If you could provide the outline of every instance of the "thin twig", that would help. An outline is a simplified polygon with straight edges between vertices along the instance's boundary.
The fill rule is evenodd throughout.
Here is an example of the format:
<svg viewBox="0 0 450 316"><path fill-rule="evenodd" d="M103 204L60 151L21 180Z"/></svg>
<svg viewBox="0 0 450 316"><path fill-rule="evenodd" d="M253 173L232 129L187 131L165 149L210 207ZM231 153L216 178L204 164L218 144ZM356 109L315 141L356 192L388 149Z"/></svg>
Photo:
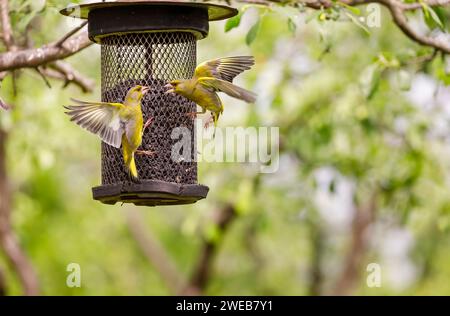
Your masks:
<svg viewBox="0 0 450 316"><path fill-rule="evenodd" d="M51 89L52 87L46 76L42 71L40 68L41 67L36 67L35 69L37 73L38 73L45 83L48 88Z"/></svg>
<svg viewBox="0 0 450 316"><path fill-rule="evenodd" d="M93 90L94 84L92 80L84 77L80 74L78 74L74 77L69 80L65 74L52 68L48 67L39 67L39 71L47 78L58 80L63 82L63 87L67 87L69 84L73 84L77 86L84 92L92 92Z"/></svg>
<svg viewBox="0 0 450 316"><path fill-rule="evenodd" d="M80 25L69 32L65 35L59 40L54 44L54 45L58 47L62 47L63 44L71 37L85 26L86 26L88 22L86 21Z"/></svg>
<svg viewBox="0 0 450 316"><path fill-rule="evenodd" d="M435 48L431 54L416 57L404 63L406 65L414 65L425 64L430 62L434 60L434 59L437 55L439 51L436 49Z"/></svg>
<svg viewBox="0 0 450 316"><path fill-rule="evenodd" d="M76 85L81 88L84 93L93 92L95 85L95 81L83 75L75 69L69 64L63 61L59 60L53 63L49 64L49 67L55 70L64 76L65 80L65 86L71 83Z"/></svg>
<svg viewBox="0 0 450 316"><path fill-rule="evenodd" d="M403 32L406 35L411 39L420 44L426 46L433 47L447 54L450 54L450 41L437 38L417 33L409 24L405 15L404 10L401 5L398 5L399 1L395 0L379 0L381 4L385 5L389 10L394 22Z"/></svg>

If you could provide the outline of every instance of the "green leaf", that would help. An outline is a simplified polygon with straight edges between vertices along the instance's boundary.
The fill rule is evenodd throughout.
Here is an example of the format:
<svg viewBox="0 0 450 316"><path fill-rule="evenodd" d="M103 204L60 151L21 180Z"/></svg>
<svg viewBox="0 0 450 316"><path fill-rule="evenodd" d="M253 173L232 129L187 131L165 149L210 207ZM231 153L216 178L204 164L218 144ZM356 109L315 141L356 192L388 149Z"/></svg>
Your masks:
<svg viewBox="0 0 450 316"><path fill-rule="evenodd" d="M246 36L246 43L247 45L251 45L256 38L260 28L261 22L262 21L258 18L257 22L251 27Z"/></svg>
<svg viewBox="0 0 450 316"><path fill-rule="evenodd" d="M368 34L370 34L370 32L366 26L361 23L358 19L351 14L347 12L346 11L346 16L348 16L353 23L358 26L362 29Z"/></svg>
<svg viewBox="0 0 450 316"><path fill-rule="evenodd" d="M438 27L442 30L446 29L445 28L443 23L439 15L443 13L438 13L439 11L435 10L439 8L434 8L430 7L424 3L422 3L422 8L427 8L426 10L424 9L424 20L430 29L434 29Z"/></svg>
<svg viewBox="0 0 450 316"><path fill-rule="evenodd" d="M419 0L419 2L422 7L424 14L425 18L429 18L430 13L429 12L429 8L430 8L427 4L422 1L424 0Z"/></svg>
<svg viewBox="0 0 450 316"><path fill-rule="evenodd" d="M382 67L387 68L397 68L400 66L400 62L396 56L391 52L388 52L384 51L386 52L381 52L378 56L376 60Z"/></svg>
<svg viewBox="0 0 450 316"><path fill-rule="evenodd" d="M441 20L440 19L440 18L434 8L431 8L429 12L430 12L431 17L437 24L441 29L444 29L444 26Z"/></svg>
<svg viewBox="0 0 450 316"><path fill-rule="evenodd" d="M444 57L440 58L435 58L432 63L432 71L435 77L441 81L446 85L450 85L450 71L446 70L446 66L445 62Z"/></svg>
<svg viewBox="0 0 450 316"><path fill-rule="evenodd" d="M361 15L361 13L360 9L349 5L338 1L337 4L338 4L342 6L348 10L349 11L356 15Z"/></svg>
<svg viewBox="0 0 450 316"><path fill-rule="evenodd" d="M287 21L288 29L292 34L295 34L297 27L297 26L294 21L290 18L289 17Z"/></svg>
<svg viewBox="0 0 450 316"><path fill-rule="evenodd" d="M378 89L381 77L382 67L381 67L377 64L373 64L371 65L370 65L365 69L361 75L360 80L360 85L363 93L368 100L370 100L374 95Z"/></svg>
<svg viewBox="0 0 450 316"><path fill-rule="evenodd" d="M224 31L227 32L228 32L234 28L236 28L240 25L242 14L242 12L239 13L239 14L227 20L225 26Z"/></svg>
<svg viewBox="0 0 450 316"><path fill-rule="evenodd" d="M448 16L446 10L442 7L433 7L433 10L437 15L439 19L442 23L444 27L448 26L447 20L448 22Z"/></svg>
<svg viewBox="0 0 450 316"><path fill-rule="evenodd" d="M315 19L319 17L318 16L323 12L319 10L317 11L316 11L308 16L305 21L306 24Z"/></svg>

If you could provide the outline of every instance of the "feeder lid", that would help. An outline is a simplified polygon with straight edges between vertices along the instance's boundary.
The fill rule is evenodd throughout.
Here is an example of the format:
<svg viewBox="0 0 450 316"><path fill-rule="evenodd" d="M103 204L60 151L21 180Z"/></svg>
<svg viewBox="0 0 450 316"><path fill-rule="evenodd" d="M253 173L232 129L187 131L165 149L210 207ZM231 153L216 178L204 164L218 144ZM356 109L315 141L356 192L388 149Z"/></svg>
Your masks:
<svg viewBox="0 0 450 316"><path fill-rule="evenodd" d="M137 0L133 1L101 2L77 5L72 5L60 11L60 13L67 16L80 18L83 19L87 19L90 11L97 9L114 7L138 5L160 5L192 7L207 8L209 21L215 21L229 18L238 14L238 10L234 8L222 5L207 3L200 3L184 0L167 0L163 1L157 0Z"/></svg>

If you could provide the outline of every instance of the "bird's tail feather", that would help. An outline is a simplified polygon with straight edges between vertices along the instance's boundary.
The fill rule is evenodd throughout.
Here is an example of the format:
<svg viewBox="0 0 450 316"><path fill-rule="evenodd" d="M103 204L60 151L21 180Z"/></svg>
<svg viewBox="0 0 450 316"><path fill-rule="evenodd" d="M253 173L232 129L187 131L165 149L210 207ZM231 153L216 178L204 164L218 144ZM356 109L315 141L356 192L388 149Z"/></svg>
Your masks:
<svg viewBox="0 0 450 316"><path fill-rule="evenodd" d="M131 176L135 179L138 179L138 174L135 162L134 156L132 153L130 160L129 158L128 167L129 171Z"/></svg>
<svg viewBox="0 0 450 316"><path fill-rule="evenodd" d="M134 180L138 179L138 174L133 153L125 149L125 145L123 148L123 155L124 161L130 175Z"/></svg>
<svg viewBox="0 0 450 316"><path fill-rule="evenodd" d="M198 80L200 84L204 85L208 87L212 87L214 89L225 93L230 96L247 102L252 103L256 101L256 94L252 92L240 87L233 84L227 81L214 78L203 77Z"/></svg>
<svg viewBox="0 0 450 316"><path fill-rule="evenodd" d="M226 81L219 80L215 80L219 89L219 91L221 91L231 96L249 103L252 103L256 101L256 94L251 91L245 89L233 84Z"/></svg>
<svg viewBox="0 0 450 316"><path fill-rule="evenodd" d="M249 103L252 103L256 101L256 94L251 91L245 89L240 87L233 84L233 88L238 94L240 99Z"/></svg>

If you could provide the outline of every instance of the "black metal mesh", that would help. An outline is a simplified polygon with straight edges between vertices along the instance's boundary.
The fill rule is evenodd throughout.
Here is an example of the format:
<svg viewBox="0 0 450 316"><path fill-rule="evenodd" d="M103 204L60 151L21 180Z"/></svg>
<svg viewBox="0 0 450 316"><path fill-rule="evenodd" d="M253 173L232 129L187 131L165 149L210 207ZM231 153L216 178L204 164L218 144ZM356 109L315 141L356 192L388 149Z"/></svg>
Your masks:
<svg viewBox="0 0 450 316"><path fill-rule="evenodd" d="M138 84L148 86L152 89L143 99L142 106L144 122L151 116L154 120L144 134L141 149L155 151L155 156L142 156L136 155L136 163L140 179L159 180L183 184L197 184L197 169L196 162L172 161L171 156L172 145L177 141L171 139L172 130L177 127L186 126L191 132L192 146L192 156L196 155L194 141L194 131L193 120L185 114L196 110L195 103L188 101L182 97L170 94L165 94L167 81L192 77L196 64L196 39L193 34L186 32L164 32L160 33L140 33L121 35L113 35L103 38L101 44L102 100L106 102L122 102L128 90ZM131 181L123 161L121 150L102 143L102 184L112 184L125 183Z"/></svg>

